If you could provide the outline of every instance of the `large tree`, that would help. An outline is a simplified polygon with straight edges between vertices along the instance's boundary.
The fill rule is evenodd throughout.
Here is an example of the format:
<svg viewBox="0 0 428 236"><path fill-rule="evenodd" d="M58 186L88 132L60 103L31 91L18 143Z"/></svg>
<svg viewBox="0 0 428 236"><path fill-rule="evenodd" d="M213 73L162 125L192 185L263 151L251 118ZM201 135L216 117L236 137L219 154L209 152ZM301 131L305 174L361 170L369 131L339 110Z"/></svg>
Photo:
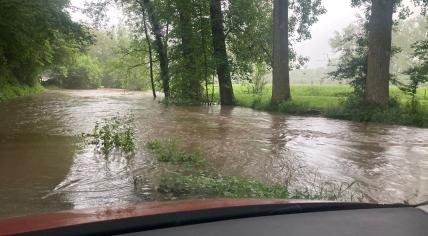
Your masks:
<svg viewBox="0 0 428 236"><path fill-rule="evenodd" d="M410 94L412 98L411 102L412 108L416 111L418 103L417 102L416 96L419 85L428 82L428 39L416 43L411 46L415 49L411 59L413 66L408 69L405 73L410 77L408 84L401 84L400 89Z"/></svg>
<svg viewBox="0 0 428 236"><path fill-rule="evenodd" d="M164 42L160 23L159 14L154 4L151 0L137 0L141 7L142 7L142 11L146 11L151 25L152 32L155 37L155 48L158 57L160 70L160 77L162 82L162 86L165 98L170 98L170 89L169 62L167 54L167 42Z"/></svg>
<svg viewBox="0 0 428 236"><path fill-rule="evenodd" d="M365 6L369 15L368 32L368 46L367 69L367 77L365 81L364 101L368 104L382 106L387 106L389 99L390 66L392 51L392 38L393 14L399 9L401 9L399 16L400 18L404 18L410 14L410 8L404 4L402 0L352 0L352 6ZM421 13L425 15L428 1L424 0L412 0L414 5L422 8Z"/></svg>
<svg viewBox="0 0 428 236"><path fill-rule="evenodd" d="M394 0L372 0L371 13L369 23L368 46L368 55L367 76L365 88L364 99L365 103L380 105L387 105L389 98L390 65L392 44L392 31Z"/></svg>
<svg viewBox="0 0 428 236"><path fill-rule="evenodd" d="M203 99L203 89L202 85L203 77L203 51L200 38L200 27L198 27L199 19L198 15L199 3L193 0L172 0L173 6L172 30L171 34L177 39L176 44L171 45L174 59L174 69L173 94L176 102L197 103L201 103Z"/></svg>
<svg viewBox="0 0 428 236"><path fill-rule="evenodd" d="M273 69L272 92L272 103L278 103L290 99L291 95L290 91L289 62L289 39L288 41L289 27L288 15L289 1L287 0L274 0L274 11L273 16L274 20L273 43Z"/></svg>
<svg viewBox="0 0 428 236"><path fill-rule="evenodd" d="M220 91L220 100L222 105L234 105L234 96L232 84L231 80L230 69L226 48L225 34L223 24L223 15L222 11L221 0L210 0L210 14L212 29L212 37L214 53L214 58L217 70L217 74L219 83Z"/></svg>
<svg viewBox="0 0 428 236"><path fill-rule="evenodd" d="M190 103L195 104L206 103L210 104L212 99L209 95L209 85L215 83L208 78L215 75L215 67L213 59L213 53L211 37L211 26L209 6L209 0L163 0L166 2L172 2L173 8L169 8L171 25L170 38L170 51L172 78L172 87L174 103Z"/></svg>
<svg viewBox="0 0 428 236"><path fill-rule="evenodd" d="M274 0L273 13L273 20L274 24L273 29L273 73L272 96L272 103L279 103L287 100L291 98L290 87L290 79L289 75L290 67L290 56L292 56L292 50L290 50L291 41L289 36L294 36L296 41L300 41L311 38L311 35L309 30L310 26L318 21L318 16L326 12L325 11L321 4L321 0Z"/></svg>

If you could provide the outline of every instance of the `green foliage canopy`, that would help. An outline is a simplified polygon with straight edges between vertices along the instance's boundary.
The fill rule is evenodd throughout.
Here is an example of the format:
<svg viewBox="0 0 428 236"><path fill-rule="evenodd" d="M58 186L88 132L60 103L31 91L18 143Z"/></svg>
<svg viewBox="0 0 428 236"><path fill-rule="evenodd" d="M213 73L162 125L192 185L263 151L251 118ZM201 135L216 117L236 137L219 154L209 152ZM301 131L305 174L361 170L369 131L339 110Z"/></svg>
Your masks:
<svg viewBox="0 0 428 236"><path fill-rule="evenodd" d="M53 66L65 63L71 54L84 48L92 42L92 37L85 27L71 20L70 16L65 9L69 5L69 0L44 0L32 1L10 0L2 0L0 6L0 80L12 83L23 83L31 86L35 84L41 73Z"/></svg>

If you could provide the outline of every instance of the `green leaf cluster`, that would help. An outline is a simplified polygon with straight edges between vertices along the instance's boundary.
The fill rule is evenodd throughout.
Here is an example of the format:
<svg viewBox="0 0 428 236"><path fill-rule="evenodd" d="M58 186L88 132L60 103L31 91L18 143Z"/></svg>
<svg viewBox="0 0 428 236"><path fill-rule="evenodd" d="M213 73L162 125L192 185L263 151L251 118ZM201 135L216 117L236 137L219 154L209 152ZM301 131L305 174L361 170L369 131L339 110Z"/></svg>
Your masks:
<svg viewBox="0 0 428 236"><path fill-rule="evenodd" d="M96 123L96 124L91 134L82 134L83 137L86 138L88 143L92 145L95 145L98 150L106 156L114 149L116 149L128 153L132 152L136 150L135 137L135 132L133 126L132 127L133 120L132 116L124 117L119 117L117 116L110 119L105 120L101 123Z"/></svg>

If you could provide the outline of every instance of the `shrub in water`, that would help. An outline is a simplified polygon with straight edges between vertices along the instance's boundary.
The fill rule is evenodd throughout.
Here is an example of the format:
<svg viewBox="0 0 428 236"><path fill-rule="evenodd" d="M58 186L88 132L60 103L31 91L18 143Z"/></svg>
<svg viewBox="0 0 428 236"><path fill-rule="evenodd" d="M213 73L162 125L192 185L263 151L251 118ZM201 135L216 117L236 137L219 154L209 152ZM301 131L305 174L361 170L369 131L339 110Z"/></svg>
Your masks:
<svg viewBox="0 0 428 236"><path fill-rule="evenodd" d="M157 160L161 162L176 163L185 163L200 164L204 164L205 162L200 156L200 154L195 152L191 153L180 150L177 145L177 141L172 139L163 141L159 140L153 140L147 143L147 147L154 155Z"/></svg>
<svg viewBox="0 0 428 236"><path fill-rule="evenodd" d="M267 185L258 181L246 179L238 177L224 177L220 176L216 177L200 176L193 176L177 174L170 174L172 175L163 176L160 184L159 191L164 192L169 192L182 195L188 195L206 197L223 197L240 198L244 197L249 198L280 198L285 199L290 197L290 194L286 186L278 185Z"/></svg>
<svg viewBox="0 0 428 236"><path fill-rule="evenodd" d="M347 184L348 183L322 182L321 184L313 183L308 183L291 191L288 184L267 184L256 180L232 176L224 176L214 173L217 171L207 171L209 167L206 162L200 154L189 153L180 149L174 140L161 141L155 140L147 143L147 148L151 150L159 162L165 162L175 164L181 164L185 163L190 164L194 167L194 164L203 163L203 167L205 171L197 172L193 169L191 171L181 168L184 166L179 165L180 169L162 175L157 190L162 193L172 194L176 197L184 197L188 196L197 197L218 197L241 198L269 198L288 199L347 200L353 201L363 199L359 196L358 189L353 187L355 183Z"/></svg>
<svg viewBox="0 0 428 236"><path fill-rule="evenodd" d="M128 153L135 151L136 147L135 140L135 133L132 125L133 121L132 115L127 117L114 117L110 119L107 119L102 122L101 123L97 122L91 134L83 134L84 137L88 139L90 144L95 145L104 155L108 155L113 149L117 149L122 151Z"/></svg>

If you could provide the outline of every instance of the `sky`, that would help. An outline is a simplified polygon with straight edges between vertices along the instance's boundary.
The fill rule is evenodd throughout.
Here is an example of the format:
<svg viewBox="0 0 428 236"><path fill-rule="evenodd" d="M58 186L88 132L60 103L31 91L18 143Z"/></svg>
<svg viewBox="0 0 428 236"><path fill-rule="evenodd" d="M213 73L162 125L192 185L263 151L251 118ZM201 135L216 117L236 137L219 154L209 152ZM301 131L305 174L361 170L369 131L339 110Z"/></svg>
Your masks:
<svg viewBox="0 0 428 236"><path fill-rule="evenodd" d="M79 11L73 11L73 9L70 13L73 20L78 21L87 21L87 17ZM75 8L83 9L85 4L86 0L71 0L70 2L72 7L77 7Z"/></svg>
<svg viewBox="0 0 428 236"><path fill-rule="evenodd" d="M108 25L114 25L118 24L123 16L120 10L113 8L109 8L107 13L108 21ZM89 18L84 14L78 10L70 13L73 20L87 22L85 23L91 22ZM71 5L72 7L76 7L78 9L84 9L85 7L85 3L95 2L97 0L71 0Z"/></svg>
<svg viewBox="0 0 428 236"><path fill-rule="evenodd" d="M350 0L323 0L323 4L327 10L327 13L319 17L319 21L314 25L311 28L312 39L303 42L296 45L296 51L301 55L309 57L309 62L304 66L310 68L314 68L326 66L328 62L328 57L333 52L329 44L329 41L335 31L340 31L357 20L358 9L352 8L350 5Z"/></svg>
<svg viewBox="0 0 428 236"><path fill-rule="evenodd" d="M309 57L309 62L304 66L308 68L314 68L326 66L328 62L328 56L332 54L332 50L329 45L329 41L335 31L339 31L356 21L358 10L350 7L350 0L323 0L323 3L328 12L321 16L316 24L312 26L311 31L312 35L312 39L295 45L295 48L298 53L303 56ZM121 14L118 10L112 9L108 13L111 19L111 24L114 24L120 21ZM84 8L84 2L94 0L71 0L71 5L80 8ZM79 20L88 21L87 17L78 12L73 12L72 16L74 20Z"/></svg>

